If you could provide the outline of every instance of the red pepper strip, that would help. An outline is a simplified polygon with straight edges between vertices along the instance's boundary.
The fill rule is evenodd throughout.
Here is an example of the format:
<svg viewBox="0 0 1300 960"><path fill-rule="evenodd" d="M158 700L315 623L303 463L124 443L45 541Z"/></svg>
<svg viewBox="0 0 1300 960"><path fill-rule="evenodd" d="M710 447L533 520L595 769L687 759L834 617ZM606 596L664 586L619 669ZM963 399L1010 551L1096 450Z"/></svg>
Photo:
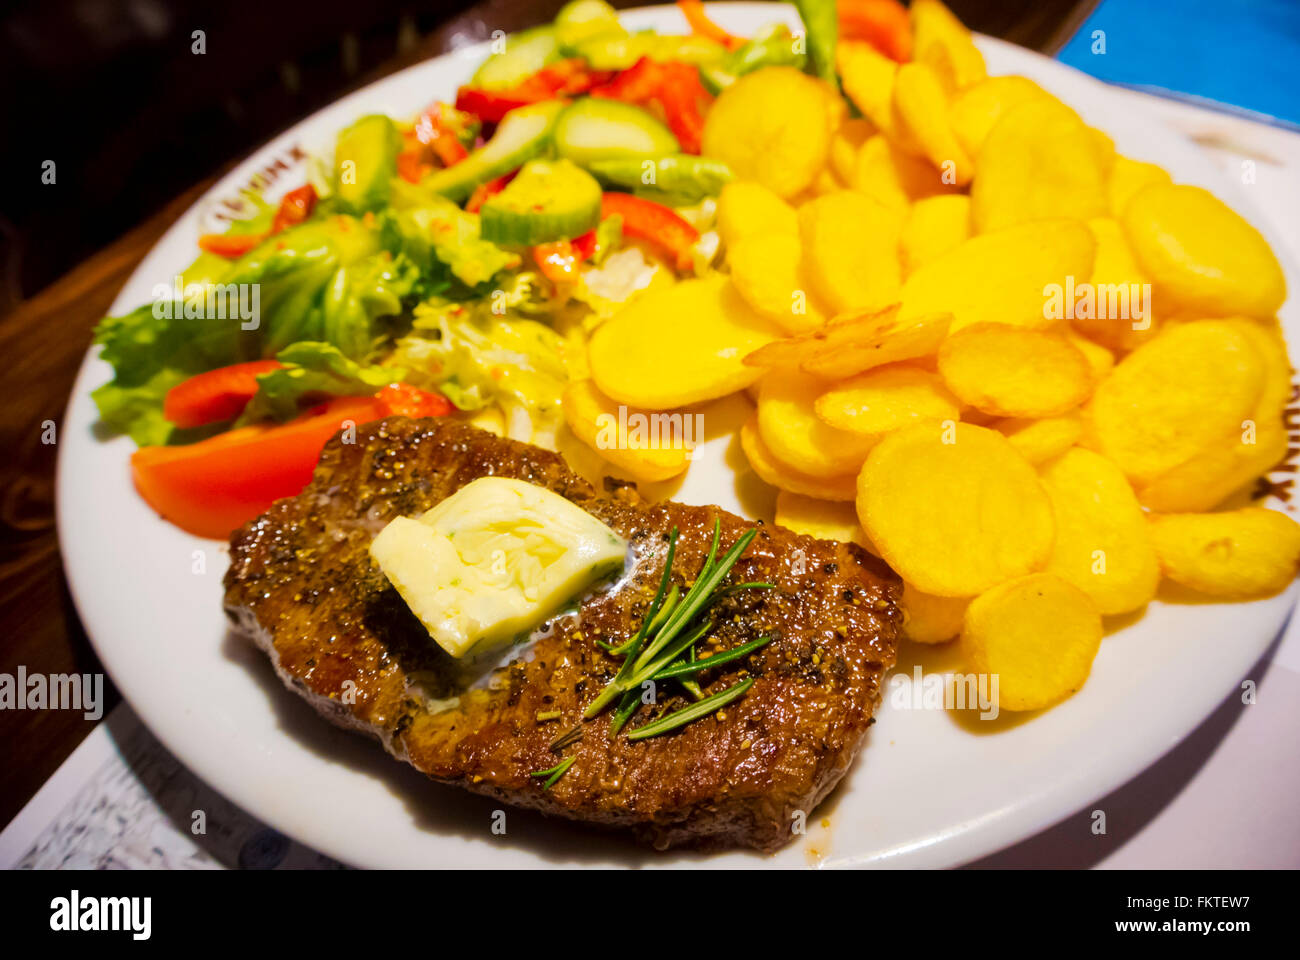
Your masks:
<svg viewBox="0 0 1300 960"><path fill-rule="evenodd" d="M596 251L597 247L597 231L594 229L571 240L574 250L582 261L589 259Z"/></svg>
<svg viewBox="0 0 1300 960"><path fill-rule="evenodd" d="M440 417L450 414L454 408L451 402L443 395L427 391L405 383L395 383L381 389L375 398L387 411L388 415L399 415L414 418Z"/></svg>
<svg viewBox="0 0 1300 960"><path fill-rule="evenodd" d="M200 236L198 243L201 250L230 259L236 259L250 251L268 237L307 219L315 207L317 196L315 189L309 184L289 192L283 197L272 222L271 230L261 233L239 234L205 234Z"/></svg>
<svg viewBox="0 0 1300 960"><path fill-rule="evenodd" d="M456 102L456 109L478 116L484 123L499 123L509 111L538 101L511 91L491 91L469 87L461 87L458 91Z"/></svg>
<svg viewBox="0 0 1300 960"><path fill-rule="evenodd" d="M564 239L536 245L533 249L533 258L542 273L554 283L559 284L573 281L576 277L578 265L588 259L595 252L597 239L595 229L571 240Z"/></svg>
<svg viewBox="0 0 1300 960"><path fill-rule="evenodd" d="M548 65L526 80L523 85L527 89L536 88L540 90L549 90L551 96L571 96L587 92L595 86L605 83L614 75L611 71L592 71L584 59L578 58L571 58Z"/></svg>
<svg viewBox="0 0 1300 960"><path fill-rule="evenodd" d="M602 197L602 218L618 215L622 217L624 234L651 242L672 256L677 271L688 270L692 263L692 248L700 235L692 225L669 208L649 200L622 193L604 193Z"/></svg>
<svg viewBox="0 0 1300 960"><path fill-rule="evenodd" d="M913 40L910 21L906 8L897 0L839 0L838 13L841 39L867 41L882 54L897 62L906 62L911 59Z"/></svg>
<svg viewBox="0 0 1300 960"><path fill-rule="evenodd" d="M484 183L478 186L474 191L467 202L465 208L466 212L477 213L489 198L501 192L514 176L515 174L511 173Z"/></svg>
<svg viewBox="0 0 1300 960"><path fill-rule="evenodd" d="M258 389L257 377L280 368L281 364L273 358L225 366L190 377L169 390L164 399L163 412L165 419L181 428L190 428L231 419L239 415Z"/></svg>
<svg viewBox="0 0 1300 960"><path fill-rule="evenodd" d="M644 56L631 67L615 76L611 81L590 91L592 96L616 99L645 107L657 108L678 140L684 152L699 154L705 114L712 99L700 81L697 68L689 64L675 62L657 63Z"/></svg>
<svg viewBox="0 0 1300 960"><path fill-rule="evenodd" d="M659 99L663 107L668 125L686 153L700 154L704 119L712 99L701 83L697 69L689 64L673 63L669 67Z"/></svg>
<svg viewBox="0 0 1300 960"><path fill-rule="evenodd" d="M724 45L729 50L734 50L745 44L746 40L731 34L713 22L706 14L701 0L677 0L677 5L684 15L693 33Z"/></svg>
<svg viewBox="0 0 1300 960"><path fill-rule="evenodd" d="M422 145L418 145L413 147L409 147L398 154L397 161L397 170L402 179L413 184L418 184L424 175L433 170L433 165L423 159L427 149Z"/></svg>
<svg viewBox="0 0 1300 960"><path fill-rule="evenodd" d="M442 163L444 167L451 167L468 156L469 152L457 138L444 136L437 139L432 143L432 149Z"/></svg>
<svg viewBox="0 0 1300 960"><path fill-rule="evenodd" d="M202 251L220 256L229 259L237 259L256 247L264 238L266 234L205 234L200 236L198 246Z"/></svg>
<svg viewBox="0 0 1300 960"><path fill-rule="evenodd" d="M318 198L315 188L309 183L287 193L283 196L276 214L272 222L271 234L274 234L308 219L315 208Z"/></svg>
<svg viewBox="0 0 1300 960"><path fill-rule="evenodd" d="M611 76L609 72L591 71L582 59L568 59L549 65L511 88L499 92L466 86L459 89L455 106L458 110L475 115L485 123L499 123L510 110L537 102L580 94L608 81Z"/></svg>
<svg viewBox="0 0 1300 960"><path fill-rule="evenodd" d="M468 156L468 151L458 138L456 130L447 114L447 105L439 102L427 109L418 119L414 127L414 135L422 145L432 150L446 168L452 166Z"/></svg>
<svg viewBox="0 0 1300 960"><path fill-rule="evenodd" d="M636 103L648 101L656 97L661 89L664 76L664 65L653 61L648 56L642 56L629 68L618 73L608 82L590 90L591 96L615 99Z"/></svg>

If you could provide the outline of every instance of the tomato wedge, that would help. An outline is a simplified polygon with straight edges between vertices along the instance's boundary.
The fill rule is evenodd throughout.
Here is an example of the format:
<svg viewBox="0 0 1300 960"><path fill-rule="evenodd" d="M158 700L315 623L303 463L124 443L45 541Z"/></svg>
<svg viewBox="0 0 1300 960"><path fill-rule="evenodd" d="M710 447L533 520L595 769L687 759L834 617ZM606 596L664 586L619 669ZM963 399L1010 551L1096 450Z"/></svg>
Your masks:
<svg viewBox="0 0 1300 960"><path fill-rule="evenodd" d="M277 360L268 359L231 365L193 376L172 388L164 399L163 414L168 421L183 429L236 418L258 390L257 377L283 366Z"/></svg>
<svg viewBox="0 0 1300 960"><path fill-rule="evenodd" d="M240 428L188 446L139 448L131 459L134 483L141 497L166 519L190 533L219 540L269 508L276 500L299 493L308 484L326 441L348 423L359 424L381 418L389 413L380 399L370 398L338 398L283 425L259 425Z"/></svg>

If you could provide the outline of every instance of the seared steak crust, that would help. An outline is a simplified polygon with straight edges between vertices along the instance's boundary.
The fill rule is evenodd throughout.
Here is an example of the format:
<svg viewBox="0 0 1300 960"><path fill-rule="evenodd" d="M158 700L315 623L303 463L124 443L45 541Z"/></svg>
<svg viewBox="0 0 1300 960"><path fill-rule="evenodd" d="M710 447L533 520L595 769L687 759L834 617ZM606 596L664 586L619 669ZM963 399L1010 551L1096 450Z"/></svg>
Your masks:
<svg viewBox="0 0 1300 960"><path fill-rule="evenodd" d="M884 673L894 662L900 583L884 565L855 545L822 541L765 525L733 570L730 582L771 581L776 589L736 591L719 602L707 651L716 653L770 632L776 639L750 656L699 676L708 694L750 675L757 680L744 698L674 733L638 742L609 736L611 710L586 723L580 714L620 665L595 642L619 643L638 627L657 585L672 527L681 531L672 577L685 589L703 565L716 517L721 519L721 553L752 524L716 507L642 502L630 486L599 495L556 454L486 433L457 421L392 419L358 427L354 443L331 440L308 487L233 534L225 606L232 619L267 652L285 683L335 723L374 734L391 754L437 779L545 813L624 828L661 849L677 844L775 849L789 841L795 811L809 813L845 774L873 717ZM456 684L457 665L436 646L367 554L373 535L395 516L420 514L476 478L501 475L543 485L588 510L632 543L636 563L619 584L593 593L493 676L489 686L464 692ZM629 726L687 704L671 681ZM548 791L530 774L575 755L569 771ZM550 748L557 737L576 727L582 737L557 752ZM561 719L539 722L537 714L557 712ZM460 694L455 707L437 701Z"/></svg>

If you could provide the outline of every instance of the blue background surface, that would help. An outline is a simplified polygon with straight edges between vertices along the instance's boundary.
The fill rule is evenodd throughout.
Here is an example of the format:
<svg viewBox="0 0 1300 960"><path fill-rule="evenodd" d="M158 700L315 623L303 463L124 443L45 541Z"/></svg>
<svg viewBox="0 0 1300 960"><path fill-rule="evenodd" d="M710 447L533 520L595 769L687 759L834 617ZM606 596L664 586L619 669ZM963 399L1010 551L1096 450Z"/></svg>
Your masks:
<svg viewBox="0 0 1300 960"><path fill-rule="evenodd" d="M1105 81L1174 91L1215 100L1300 125L1300 0L1103 0L1061 52L1058 59ZM1105 31L1105 54L1093 54L1093 31Z"/></svg>

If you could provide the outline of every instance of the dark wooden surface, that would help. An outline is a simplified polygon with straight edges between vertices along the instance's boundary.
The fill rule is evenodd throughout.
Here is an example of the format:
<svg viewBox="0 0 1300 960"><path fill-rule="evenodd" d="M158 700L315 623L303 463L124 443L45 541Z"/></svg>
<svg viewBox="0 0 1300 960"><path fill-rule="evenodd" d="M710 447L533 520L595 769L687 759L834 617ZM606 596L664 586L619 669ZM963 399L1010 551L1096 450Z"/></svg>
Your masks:
<svg viewBox="0 0 1300 960"><path fill-rule="evenodd" d="M23 664L29 673L76 673L102 670L71 602L62 572L55 528L53 500L57 446L41 442L44 421L60 423L75 376L89 344L94 324L104 315L128 276L174 220L211 185L216 176L199 182L41 292L16 304L0 320L0 362L4 368L5 404L0 431L0 553L0 672L12 674ZM94 726L77 711L0 711L0 825L7 823ZM951 6L973 28L1046 53L1058 50L1094 4L1075 0L952 0ZM466 11L400 52L352 86L357 86L469 41L488 38L494 29L513 30L550 19L562 0L489 0ZM120 698L108 683L105 714ZM616 7L640 5L616 0Z"/></svg>

